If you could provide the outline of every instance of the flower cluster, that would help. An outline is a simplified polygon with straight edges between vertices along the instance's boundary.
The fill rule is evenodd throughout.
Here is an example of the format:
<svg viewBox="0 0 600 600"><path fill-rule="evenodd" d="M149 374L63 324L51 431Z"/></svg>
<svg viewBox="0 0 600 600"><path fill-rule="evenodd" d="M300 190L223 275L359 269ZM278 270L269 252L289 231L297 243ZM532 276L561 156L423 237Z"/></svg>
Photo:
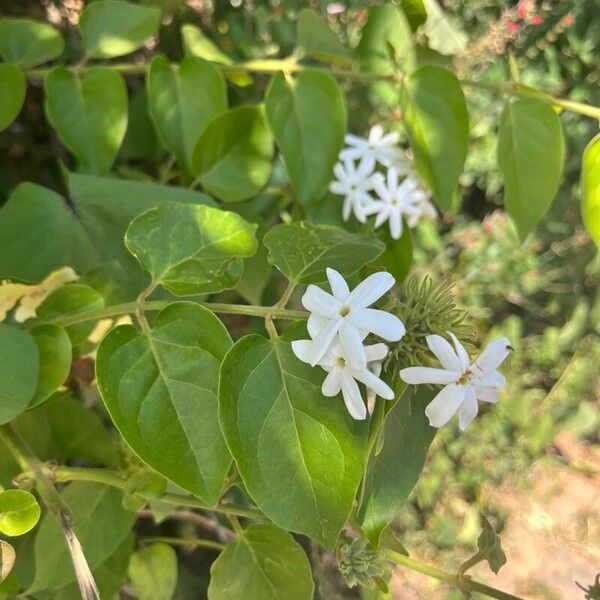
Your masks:
<svg viewBox="0 0 600 600"><path fill-rule="evenodd" d="M399 341L406 331L401 320L390 313L369 307L394 286L395 280L389 273L381 272L371 275L351 291L343 277L334 269L328 268L326 271L332 294L328 293L315 285L309 285L302 299L302 304L311 313L307 326L310 339L291 342L293 351L299 359L314 366L318 365L328 373L322 385L323 396L334 397L341 391L348 411L357 420L366 419L367 410L357 382L363 383L368 389L385 399L394 399L393 390L374 373L380 372L382 362L389 350L383 342L364 346L365 337L370 333L389 341Z"/></svg>
<svg viewBox="0 0 600 600"><path fill-rule="evenodd" d="M418 180L402 151L398 146L399 136L397 132L385 133L379 124L371 128L367 139L350 134L345 135L346 146L339 154L339 161L334 168L335 180L330 183L330 191L344 197L342 212L343 219L347 221L352 213L363 224L369 216L376 215L374 225L376 229L388 221L392 238L399 239L402 235L404 217L411 228L415 226L421 217L435 217L436 213L426 194L419 186ZM376 170L378 165L386 169L385 173Z"/></svg>

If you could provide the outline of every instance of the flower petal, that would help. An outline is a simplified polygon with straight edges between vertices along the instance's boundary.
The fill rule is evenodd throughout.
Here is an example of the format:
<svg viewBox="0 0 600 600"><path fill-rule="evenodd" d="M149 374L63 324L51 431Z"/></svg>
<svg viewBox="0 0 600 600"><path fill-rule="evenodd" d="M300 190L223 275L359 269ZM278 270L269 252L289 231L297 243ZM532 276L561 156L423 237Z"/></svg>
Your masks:
<svg viewBox="0 0 600 600"><path fill-rule="evenodd" d="M450 344L445 339L438 335L430 335L426 337L427 345L440 362L444 369L463 373L458 356Z"/></svg>
<svg viewBox="0 0 600 600"><path fill-rule="evenodd" d="M347 300L353 308L366 308L382 296L394 286L395 282L395 278L388 272L379 272L371 275L359 284L350 294Z"/></svg>
<svg viewBox="0 0 600 600"><path fill-rule="evenodd" d="M341 390L342 384L341 371L337 366L328 373L323 382L321 390L324 396L328 397L332 397L337 395Z"/></svg>
<svg viewBox="0 0 600 600"><path fill-rule="evenodd" d="M355 378L365 384L366 387L374 391L379 396L385 399L392 400L395 395L392 389L383 381L373 373L368 370L365 370L361 372L354 372L352 373Z"/></svg>
<svg viewBox="0 0 600 600"><path fill-rule="evenodd" d="M484 373L478 377L476 372L475 377L473 383L480 386L501 388L505 386L506 382L505 378L502 374L495 370Z"/></svg>
<svg viewBox="0 0 600 600"><path fill-rule="evenodd" d="M334 316L339 310L341 305L334 297L315 285L310 284L302 297L302 304L308 311L313 312L323 317L330 318Z"/></svg>
<svg viewBox="0 0 600 600"><path fill-rule="evenodd" d="M448 331L448 334L451 338L453 342L455 350L459 360L462 372L468 369L470 363L468 355L464 347L452 332Z"/></svg>
<svg viewBox="0 0 600 600"><path fill-rule="evenodd" d="M292 350L296 357L300 360L306 363L310 362L309 360L310 352L312 344L312 340L295 340L291 342Z"/></svg>
<svg viewBox="0 0 600 600"><path fill-rule="evenodd" d="M344 357L350 367L361 371L366 368L366 357L364 348L362 342L362 335L358 328L353 325L346 319L343 319L339 329L339 337L340 343Z"/></svg>
<svg viewBox="0 0 600 600"><path fill-rule="evenodd" d="M403 336L405 332L405 328L401 320L397 317L386 311L375 309L363 308L361 309L352 309L346 318L351 323L360 329L365 330L389 341L399 341Z"/></svg>
<svg viewBox="0 0 600 600"><path fill-rule="evenodd" d="M501 337L491 341L475 362L474 365L478 367L481 371L486 372L497 368L504 360L513 349L507 337Z"/></svg>
<svg viewBox="0 0 600 600"><path fill-rule="evenodd" d="M402 237L403 228L402 215L399 210L391 210L390 214L389 219L390 232L392 239L397 240Z"/></svg>
<svg viewBox="0 0 600 600"><path fill-rule="evenodd" d="M471 386L467 386L465 389L465 397L459 409L459 427L461 431L465 431L469 424L476 416L478 412L478 404L473 390Z"/></svg>
<svg viewBox="0 0 600 600"><path fill-rule="evenodd" d="M310 350L309 359L311 366L315 366L322 358L324 356L335 337L340 327L341 322L341 318L329 320L325 326L320 330L313 340L313 342Z"/></svg>
<svg viewBox="0 0 600 600"><path fill-rule="evenodd" d="M399 374L402 380L409 384L440 384L444 385L455 382L459 379L461 373L441 369L425 367L410 367L401 370Z"/></svg>
<svg viewBox="0 0 600 600"><path fill-rule="evenodd" d="M339 272L332 268L328 267L327 266L326 271L327 278L330 284L333 295L340 303L344 302L347 297L349 293L349 289L347 284L345 280Z"/></svg>
<svg viewBox="0 0 600 600"><path fill-rule="evenodd" d="M343 372L341 379L341 385L343 398L347 409L351 416L356 420L364 420L366 417L366 407L360 393L360 390L355 380L351 377L349 373Z"/></svg>
<svg viewBox="0 0 600 600"><path fill-rule="evenodd" d="M368 362L381 361L386 358L388 352L388 348L385 344L381 343L377 343L365 347L365 354Z"/></svg>
<svg viewBox="0 0 600 600"><path fill-rule="evenodd" d="M444 387L426 407L425 413L429 420L430 425L437 428L444 426L459 408L465 396L465 387L457 384L449 384Z"/></svg>
<svg viewBox="0 0 600 600"><path fill-rule="evenodd" d="M491 387L483 386L475 384L473 387L476 397L479 400L490 403L496 403L499 399L499 389L495 387Z"/></svg>
<svg viewBox="0 0 600 600"><path fill-rule="evenodd" d="M324 328L327 324L329 320L314 313L311 313L307 321L307 329L310 337L313 339L317 336L320 330Z"/></svg>
<svg viewBox="0 0 600 600"><path fill-rule="evenodd" d="M364 155L361 159L356 170L356 174L361 178L365 179L371 176L373 172L375 165L372 154L369 155L365 156Z"/></svg>

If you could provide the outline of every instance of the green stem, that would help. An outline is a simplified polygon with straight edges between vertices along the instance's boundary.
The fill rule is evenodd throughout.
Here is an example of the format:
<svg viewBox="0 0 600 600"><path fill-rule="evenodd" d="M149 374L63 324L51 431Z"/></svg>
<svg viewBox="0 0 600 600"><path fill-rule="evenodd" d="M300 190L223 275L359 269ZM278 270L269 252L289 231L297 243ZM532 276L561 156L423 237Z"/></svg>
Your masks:
<svg viewBox="0 0 600 600"><path fill-rule="evenodd" d="M54 468L44 467L51 471L52 478L56 481L64 482L71 481L88 481L101 483L110 486L125 490L127 486L127 479L117 472L96 468L74 467L59 466ZM147 497L148 500L158 500L164 503L195 508L261 520L265 519L263 513L258 509L230 503L211 506L202 502L193 496L167 493L159 497ZM136 492L144 497L142 493Z"/></svg>
<svg viewBox="0 0 600 600"><path fill-rule="evenodd" d="M56 321L58 325L65 327L92 320L115 317L127 314L135 314L138 310L151 311L158 311L171 304L174 300L160 300L156 301L133 302L109 306L72 315ZM216 313L252 316L265 318L269 316L275 319L292 320L308 318L308 313L304 311L296 311L267 306L258 306L205 302L198 303Z"/></svg>
<svg viewBox="0 0 600 600"><path fill-rule="evenodd" d="M172 545L177 545L195 547L199 546L221 551L225 550L225 545L219 542L202 538L190 538L188 539L184 538L157 536L139 536L138 540L143 543L153 543L160 542Z"/></svg>
<svg viewBox="0 0 600 600"><path fill-rule="evenodd" d="M383 554L389 559L394 562L431 577L450 584L459 589L478 592L499 600L523 600L522 598L473 580L467 577L461 579L456 575L406 556L386 548L382 548Z"/></svg>

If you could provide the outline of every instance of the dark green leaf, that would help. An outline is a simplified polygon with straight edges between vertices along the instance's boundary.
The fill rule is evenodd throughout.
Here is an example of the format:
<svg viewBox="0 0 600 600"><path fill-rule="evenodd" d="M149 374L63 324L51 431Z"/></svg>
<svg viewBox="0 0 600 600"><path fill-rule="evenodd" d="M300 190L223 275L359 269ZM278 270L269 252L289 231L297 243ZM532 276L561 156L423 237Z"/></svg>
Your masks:
<svg viewBox="0 0 600 600"><path fill-rule="evenodd" d="M501 546L501 540L494 530L492 526L486 518L482 517L483 530L477 540L477 544L480 551L484 556L491 569L496 575L506 562L506 556Z"/></svg>
<svg viewBox="0 0 600 600"><path fill-rule="evenodd" d="M316 59L331 63L351 63L352 59L348 51L329 28L327 22L317 13L311 9L303 9L298 16L297 29L297 48L307 56Z"/></svg>
<svg viewBox="0 0 600 600"><path fill-rule="evenodd" d="M95 58L111 58L131 53L141 47L146 41L157 33L160 23L161 10L157 8L135 4L118 0L101 0L88 5L80 17L79 26L82 34L84 50L87 56Z"/></svg>
<svg viewBox="0 0 600 600"><path fill-rule="evenodd" d="M0 66L0 89L2 92L0 95L0 131L6 128L15 120L21 109L25 98L26 88L26 81L23 72L16 66L9 63L2 63Z"/></svg>
<svg viewBox="0 0 600 600"><path fill-rule="evenodd" d="M27 491L16 489L11 489L0 492L0 532L8 536L13 537L23 535L35 527L41 515L41 509L37 501L33 495Z"/></svg>
<svg viewBox="0 0 600 600"><path fill-rule="evenodd" d="M171 65L164 56L156 56L152 61L148 72L147 85L150 115L154 122L160 137L166 148L175 155L180 165L189 172L192 152L200 136L209 122L227 109L227 102L225 82L219 71L209 63L197 57L187 57L182 60L180 65Z"/></svg>
<svg viewBox="0 0 600 600"><path fill-rule="evenodd" d="M104 338L97 352L97 375L99 389L114 422L126 441L138 456L159 473L211 504L216 503L231 463L230 457L218 425L217 412L217 390L219 366L232 341L223 325L211 312L197 304L179 302L172 304L157 315L152 331L145 334L128 325L116 327Z"/></svg>
<svg viewBox="0 0 600 600"><path fill-rule="evenodd" d="M228 111L218 116L209 123L195 145L191 159L192 173L199 178L205 190L224 201L234 202L246 199L257 194L270 178L273 150L273 140L265 120L263 108L259 107L242 106Z"/></svg>
<svg viewBox="0 0 600 600"><path fill-rule="evenodd" d="M211 566L211 578L208 594L209 600L241 600L245 599L276 600L309 600L313 598L314 587L310 565L306 555L302 548L289 533L271 524L253 524L227 546Z"/></svg>
<svg viewBox="0 0 600 600"><path fill-rule="evenodd" d="M162 543L155 543L132 554L128 568L129 577L139 598L145 600L171 600L175 591L177 580L177 556L175 552L169 545Z"/></svg>
<svg viewBox="0 0 600 600"><path fill-rule="evenodd" d="M582 161L581 178L581 212L584 223L590 235L598 247L600 247L600 133L589 143L584 152Z"/></svg>
<svg viewBox="0 0 600 600"><path fill-rule="evenodd" d="M25 410L36 392L39 369L38 349L33 337L28 332L0 323L0 425L11 421Z"/></svg>
<svg viewBox="0 0 600 600"><path fill-rule="evenodd" d="M242 263L238 258L251 256L256 252L257 244L254 234L257 226L247 222L236 214L211 207L173 203L165 203L147 211L132 221L125 237L127 247L151 275L154 282L162 285L174 293L180 295L202 294L234 287L241 274Z"/></svg>
<svg viewBox="0 0 600 600"><path fill-rule="evenodd" d="M62 53L64 48L64 41L60 33L49 24L27 19L20 19L6 18L0 20L0 55L5 61L15 63L26 69L33 67L59 57Z"/></svg>
<svg viewBox="0 0 600 600"><path fill-rule="evenodd" d="M500 117L498 145L498 164L504 180L505 192L504 202L507 211L517 228L520 238L523 240L541 218L554 198L560 182L564 159L564 143L559 119L551 105L537 98L521 98L507 103Z"/></svg>
<svg viewBox="0 0 600 600"><path fill-rule="evenodd" d="M128 110L128 126L120 151L121 157L140 159L146 158L155 160L163 154L164 150L159 140L153 124L148 113L148 108L147 93L145 88L141 88L130 98Z"/></svg>
<svg viewBox="0 0 600 600"><path fill-rule="evenodd" d="M332 177L332 170L343 142L346 125L346 112L342 92L333 78L323 72L307 70L302 72L293 80L281 73L274 76L266 92L266 113L271 128L286 165L292 185L300 201L306 203L318 199L323 193Z"/></svg>
<svg viewBox="0 0 600 600"><path fill-rule="evenodd" d="M331 549L335 544L340 531L349 516L364 467L368 424L351 419L340 398L324 398L320 390L324 372L301 362L293 354L290 342L285 339L268 340L258 335L250 335L239 340L226 356L220 372L219 403L219 418L227 442L249 494L265 514L281 527L308 535Z"/></svg>
<svg viewBox="0 0 600 600"><path fill-rule="evenodd" d="M314 225L307 222L290 224L282 224L272 227L264 237L264 244L269 251L268 260L284 274L289 281L298 284L320 283L326 281L325 268L330 267L335 269L345 276L350 275L366 264L374 260L382 253L384 246L375 236L349 233L337 227L322 225Z"/></svg>
<svg viewBox="0 0 600 600"><path fill-rule="evenodd" d="M424 0L401 0L401 7L410 25L412 31L414 32L427 20L427 12L424 5Z"/></svg>
<svg viewBox="0 0 600 600"><path fill-rule="evenodd" d="M108 173L118 152L127 127L127 90L122 77L114 70L104 67L93 67L86 69L81 80L65 67L55 67L47 75L44 82L46 94L46 111L48 119L57 132L64 145L76 156L82 169L92 174L103 174Z"/></svg>
<svg viewBox="0 0 600 600"><path fill-rule="evenodd" d="M378 546L379 538L386 526L396 517L412 490L423 468L428 448L435 434L435 429L429 426L424 410L435 394L430 390L423 386L415 391L411 388L404 392L386 416L384 426L381 432L383 442L370 457L366 474L362 504L357 517L362 529L369 538L374 546Z"/></svg>
<svg viewBox="0 0 600 600"><path fill-rule="evenodd" d="M397 284L402 283L410 271L413 258L412 233L404 221L403 233L400 239L396 240L392 238L388 228L380 229L379 237L385 244L385 251L376 259L376 264L380 265L394 276Z"/></svg>
<svg viewBox="0 0 600 600"><path fill-rule="evenodd" d="M69 336L65 330L58 326L48 323L43 323L32 328L31 333L38 347L40 367L36 392L30 403L30 407L36 406L45 400L65 382L69 374L72 360L72 348Z"/></svg>
<svg viewBox="0 0 600 600"><path fill-rule="evenodd" d="M449 207L465 162L468 144L469 124L465 98L459 83L454 74L438 66L426 65L417 70L403 88L402 101L406 129L415 158L415 167L430 189L439 208L444 211Z"/></svg>

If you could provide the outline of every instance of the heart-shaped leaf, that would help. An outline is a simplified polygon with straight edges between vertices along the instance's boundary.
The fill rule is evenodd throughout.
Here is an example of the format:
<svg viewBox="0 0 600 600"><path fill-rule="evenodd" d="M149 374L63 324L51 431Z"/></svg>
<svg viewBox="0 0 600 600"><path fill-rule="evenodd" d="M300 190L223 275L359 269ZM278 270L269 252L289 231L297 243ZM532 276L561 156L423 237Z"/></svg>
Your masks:
<svg viewBox="0 0 600 600"><path fill-rule="evenodd" d="M0 20L0 56L6 61L20 65L24 70L57 58L62 54L64 47L64 41L61 34L49 24L27 19L20 19L6 18Z"/></svg>
<svg viewBox="0 0 600 600"><path fill-rule="evenodd" d="M16 66L9 63L2 63L0 66L0 89L2 92L0 95L0 132L10 125L18 115L22 107L25 98L26 88L26 83L24 73Z"/></svg>

